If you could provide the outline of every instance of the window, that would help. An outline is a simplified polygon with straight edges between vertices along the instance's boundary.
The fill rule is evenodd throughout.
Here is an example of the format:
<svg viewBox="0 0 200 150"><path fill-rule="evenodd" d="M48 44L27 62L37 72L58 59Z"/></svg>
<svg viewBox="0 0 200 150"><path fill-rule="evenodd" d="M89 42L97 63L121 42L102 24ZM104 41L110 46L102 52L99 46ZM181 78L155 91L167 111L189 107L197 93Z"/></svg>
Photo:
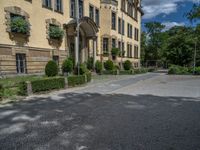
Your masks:
<svg viewBox="0 0 200 150"><path fill-rule="evenodd" d="M22 74L27 72L26 65L26 55L24 54L16 54L16 67L17 73Z"/></svg>
<svg viewBox="0 0 200 150"><path fill-rule="evenodd" d="M84 13L83 0L79 0L79 18L82 18Z"/></svg>
<svg viewBox="0 0 200 150"><path fill-rule="evenodd" d="M63 12L62 4L62 0L55 0L55 10L59 12Z"/></svg>
<svg viewBox="0 0 200 150"><path fill-rule="evenodd" d="M138 59L139 55L138 57L138 46L136 44L134 47L134 58Z"/></svg>
<svg viewBox="0 0 200 150"><path fill-rule="evenodd" d="M132 45L131 44L127 44L127 56L128 58L132 58Z"/></svg>
<svg viewBox="0 0 200 150"><path fill-rule="evenodd" d="M121 18L118 18L118 33L121 34L121 28L122 30L121 25L122 27L121 22Z"/></svg>
<svg viewBox="0 0 200 150"><path fill-rule="evenodd" d="M125 0L121 0L121 10L125 11L126 9L126 5L125 2L126 4Z"/></svg>
<svg viewBox="0 0 200 150"><path fill-rule="evenodd" d="M116 30L116 13L114 12L112 12L112 29L115 30Z"/></svg>
<svg viewBox="0 0 200 150"><path fill-rule="evenodd" d="M126 21L122 20L122 35L125 35L125 22Z"/></svg>
<svg viewBox="0 0 200 150"><path fill-rule="evenodd" d="M98 27L99 25L99 9L96 9L95 12L95 21Z"/></svg>
<svg viewBox="0 0 200 150"><path fill-rule="evenodd" d="M70 7L71 7L70 10L70 17L75 18L76 17L75 13L76 15L75 11L75 7L76 5L75 4L75 0L71 0Z"/></svg>
<svg viewBox="0 0 200 150"><path fill-rule="evenodd" d="M137 41L139 41L139 31L136 27L135 30L134 39Z"/></svg>
<svg viewBox="0 0 200 150"><path fill-rule="evenodd" d="M53 56L53 62L54 60L59 67L59 56Z"/></svg>
<svg viewBox="0 0 200 150"><path fill-rule="evenodd" d="M118 41L118 47L121 51L121 41Z"/></svg>
<svg viewBox="0 0 200 150"><path fill-rule="evenodd" d="M94 7L90 5L89 8L89 16L93 21L94 19Z"/></svg>
<svg viewBox="0 0 200 150"><path fill-rule="evenodd" d="M108 44L109 46L109 42L108 38L103 38L103 54L108 54L108 48L109 50Z"/></svg>
<svg viewBox="0 0 200 150"><path fill-rule="evenodd" d="M128 28L127 31L127 36L130 38L132 38L132 31L133 33L132 29L132 25L128 23L127 28Z"/></svg>
<svg viewBox="0 0 200 150"><path fill-rule="evenodd" d="M116 39L113 38L112 41L112 48L116 48Z"/></svg>
<svg viewBox="0 0 200 150"><path fill-rule="evenodd" d="M48 8L52 8L51 1L52 0L43 0L43 6Z"/></svg>
<svg viewBox="0 0 200 150"><path fill-rule="evenodd" d="M70 17L72 18L76 18L76 5L75 0L71 0L70 7ZM83 16L84 11L83 4L83 0L79 0L79 17L82 18Z"/></svg>

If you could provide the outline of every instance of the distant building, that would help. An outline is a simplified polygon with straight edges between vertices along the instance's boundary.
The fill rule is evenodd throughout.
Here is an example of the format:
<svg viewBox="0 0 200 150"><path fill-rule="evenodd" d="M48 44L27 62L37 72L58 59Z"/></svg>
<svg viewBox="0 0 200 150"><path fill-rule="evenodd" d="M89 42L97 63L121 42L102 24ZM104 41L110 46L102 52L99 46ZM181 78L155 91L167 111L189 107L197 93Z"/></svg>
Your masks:
<svg viewBox="0 0 200 150"><path fill-rule="evenodd" d="M43 72L46 64L50 60L55 60L60 66L66 57L71 57L75 59L75 38L77 34L76 31L76 0L0 0L0 72L7 74L22 74L26 73L30 74ZM142 11L140 7L140 0L79 0L80 23L79 62L85 62L89 57L93 57L97 60L105 61L108 59L114 59L115 63L117 64L121 62L121 57L112 58L111 53L112 48L116 47L123 51L123 61L130 60L136 68L140 66L140 44L141 22ZM20 29L16 29L15 27L17 23L22 23L24 28ZM64 34L62 38L62 29Z"/></svg>

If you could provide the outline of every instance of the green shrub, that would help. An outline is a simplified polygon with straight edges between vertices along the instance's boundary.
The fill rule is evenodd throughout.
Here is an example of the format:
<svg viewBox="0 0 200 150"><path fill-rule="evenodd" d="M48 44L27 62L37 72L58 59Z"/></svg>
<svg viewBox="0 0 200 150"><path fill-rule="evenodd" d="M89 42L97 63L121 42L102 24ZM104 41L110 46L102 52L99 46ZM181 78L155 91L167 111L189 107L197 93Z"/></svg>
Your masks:
<svg viewBox="0 0 200 150"><path fill-rule="evenodd" d="M131 61L127 60L126 60L123 65L124 69L124 70L128 70L132 69L132 65Z"/></svg>
<svg viewBox="0 0 200 150"><path fill-rule="evenodd" d="M18 94L22 96L27 96L27 83L24 81L23 81L19 83L18 88L19 86L19 90Z"/></svg>
<svg viewBox="0 0 200 150"><path fill-rule="evenodd" d="M93 59L94 61L93 57L90 57L87 61L87 69L92 70L93 68Z"/></svg>
<svg viewBox="0 0 200 150"><path fill-rule="evenodd" d="M119 74L122 75L130 75L134 74L133 70L120 70Z"/></svg>
<svg viewBox="0 0 200 150"><path fill-rule="evenodd" d="M68 82L68 86L71 87L72 87L79 85L87 83L86 82L85 75L78 75L80 76L75 75L73 76L71 76L67 77Z"/></svg>
<svg viewBox="0 0 200 150"><path fill-rule="evenodd" d="M92 73L91 72L87 72L86 74L87 80L87 82L90 82L92 79Z"/></svg>
<svg viewBox="0 0 200 150"><path fill-rule="evenodd" d="M60 40L62 39L64 35L64 31L58 26L52 25L50 25L49 30L49 36L51 39L55 39Z"/></svg>
<svg viewBox="0 0 200 150"><path fill-rule="evenodd" d="M18 16L19 17L13 17L15 18L11 19L10 27L12 32L26 34L29 32L30 28L29 26L30 26L28 22L22 17Z"/></svg>
<svg viewBox="0 0 200 150"><path fill-rule="evenodd" d="M148 68L148 72L152 72L156 71L156 68Z"/></svg>
<svg viewBox="0 0 200 150"><path fill-rule="evenodd" d="M62 65L62 69L63 73L71 73L73 70L73 61L71 59L66 59L63 63Z"/></svg>
<svg viewBox="0 0 200 150"><path fill-rule="evenodd" d="M61 77L57 78L49 78L38 80L36 80L31 82L32 86L32 90L34 94L35 93L43 91L47 91L55 89L61 89L65 87L65 79Z"/></svg>
<svg viewBox="0 0 200 150"><path fill-rule="evenodd" d="M180 66L174 65L173 65L169 68L168 73L169 74L174 74L179 75L190 74L191 70L188 68Z"/></svg>
<svg viewBox="0 0 200 150"><path fill-rule="evenodd" d="M111 52L112 56L117 56L121 53L120 52L119 48L112 48Z"/></svg>
<svg viewBox="0 0 200 150"><path fill-rule="evenodd" d="M102 74L107 75L117 75L118 74L118 70L114 69L115 70L106 70L102 71Z"/></svg>
<svg viewBox="0 0 200 150"><path fill-rule="evenodd" d="M45 68L45 73L48 77L52 77L58 75L58 70L59 70L57 65L55 61L52 60L48 62Z"/></svg>
<svg viewBox="0 0 200 150"><path fill-rule="evenodd" d="M101 74L103 69L103 65L102 64L98 59L95 64L95 67L96 73Z"/></svg>
<svg viewBox="0 0 200 150"><path fill-rule="evenodd" d="M88 72L88 70L85 64L80 64L79 69L79 75L83 75ZM74 74L77 75L78 75L78 67L79 66L75 67Z"/></svg>
<svg viewBox="0 0 200 150"><path fill-rule="evenodd" d="M4 89L2 85L0 83L0 100L2 100L3 99Z"/></svg>
<svg viewBox="0 0 200 150"><path fill-rule="evenodd" d="M200 75L200 67L196 67L195 71L197 75Z"/></svg>
<svg viewBox="0 0 200 150"><path fill-rule="evenodd" d="M104 68L108 71L112 71L114 69L114 65L112 61L111 60L107 60L104 64Z"/></svg>

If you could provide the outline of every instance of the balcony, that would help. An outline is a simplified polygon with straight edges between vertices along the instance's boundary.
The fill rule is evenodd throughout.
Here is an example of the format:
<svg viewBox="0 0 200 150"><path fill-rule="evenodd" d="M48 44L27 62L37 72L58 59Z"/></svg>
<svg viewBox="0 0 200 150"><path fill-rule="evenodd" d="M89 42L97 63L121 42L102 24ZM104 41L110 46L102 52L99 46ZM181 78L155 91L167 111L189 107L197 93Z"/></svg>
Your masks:
<svg viewBox="0 0 200 150"><path fill-rule="evenodd" d="M110 4L116 6L118 6L118 1L116 0L101 0L101 3L104 4Z"/></svg>

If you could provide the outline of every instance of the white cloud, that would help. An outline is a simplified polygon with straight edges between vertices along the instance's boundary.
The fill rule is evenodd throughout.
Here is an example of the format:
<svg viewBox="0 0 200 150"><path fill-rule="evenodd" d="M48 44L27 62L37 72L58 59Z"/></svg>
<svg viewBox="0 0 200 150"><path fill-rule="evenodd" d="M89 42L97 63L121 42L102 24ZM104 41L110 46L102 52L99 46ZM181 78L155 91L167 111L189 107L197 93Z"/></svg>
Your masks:
<svg viewBox="0 0 200 150"><path fill-rule="evenodd" d="M143 18L146 19L150 19L159 15L160 14L168 15L169 14L176 12L179 4L177 3L180 2L184 2L189 1L194 3L198 3L200 0L144 0L142 1L143 9L145 14Z"/></svg>
<svg viewBox="0 0 200 150"><path fill-rule="evenodd" d="M175 22L164 22L161 24L165 25L165 31L170 29L171 28L175 26L184 26L186 24L183 22L179 22L181 23Z"/></svg>

